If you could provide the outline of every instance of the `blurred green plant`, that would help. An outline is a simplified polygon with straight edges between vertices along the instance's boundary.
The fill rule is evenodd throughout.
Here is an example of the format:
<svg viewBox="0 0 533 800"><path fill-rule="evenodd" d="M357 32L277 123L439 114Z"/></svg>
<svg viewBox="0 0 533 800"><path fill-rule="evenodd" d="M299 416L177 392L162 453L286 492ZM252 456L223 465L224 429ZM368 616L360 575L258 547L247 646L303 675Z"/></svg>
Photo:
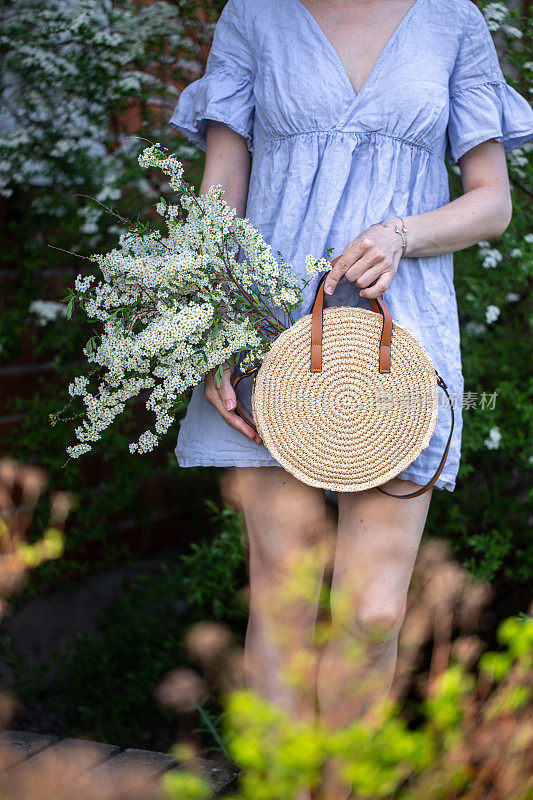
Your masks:
<svg viewBox="0 0 533 800"><path fill-rule="evenodd" d="M49 491L48 478L44 470L33 465L21 463L9 458L0 458L0 619L12 613L12 598L21 593L26 585L31 571L45 563L55 561L63 555L65 542L64 525L69 513L75 502L74 496L65 491ZM43 497L47 499L48 515L38 538L30 542L28 538L28 532L37 503ZM5 729L18 701L13 694L2 689L0 693L0 728ZM13 663L17 663L16 656Z"/></svg>
<svg viewBox="0 0 533 800"><path fill-rule="evenodd" d="M74 503L74 498L66 491L45 492L48 480L45 471L37 467L20 463L8 458L1 458L0 463L0 616L11 609L7 599L22 590L28 578L29 571L48 561L58 559L63 555L65 538L63 529L66 519ZM48 517L38 540L32 542L28 541L27 534L37 503L41 496L45 496L48 502Z"/></svg>
<svg viewBox="0 0 533 800"><path fill-rule="evenodd" d="M208 499L207 504L210 525L214 532L209 541L192 543L187 551L177 557L176 563L162 563L148 574L139 574L127 582L114 601L95 615L96 634L77 634L67 647L54 651L50 660L39 669L29 664L25 656L17 651L10 636L4 630L0 636L3 663L11 669L15 694L23 703L38 704L45 709L52 709L57 724L72 735L91 735L98 739L130 746L146 746L147 738L156 748L161 746L161 739L172 740L173 723L170 715L156 705L151 691L165 673L175 667L192 664L183 647L182 640L186 630L194 622L210 619L225 621L236 631L244 630L246 619L246 604L239 601L239 591L246 579L242 550L243 532L240 517L230 508L220 508ZM202 717L205 728L202 734L206 753L212 744L217 710L216 698L209 697Z"/></svg>
<svg viewBox="0 0 533 800"><path fill-rule="evenodd" d="M402 681L385 697L377 697L368 711L339 730L327 727L319 716L310 721L297 719L253 690L239 687L223 694L222 737L233 762L239 767L238 790L226 795L229 800L291 800L312 786L314 800L334 800L334 796L321 791L321 777L324 764L332 759L338 764L343 779L351 786L353 800L375 800L382 797L403 800L529 800L533 795L533 616L524 613L506 619L497 627L499 650L480 652L470 637L461 637L452 643L451 634L437 633L434 652L447 650L452 654L447 665L432 669L421 683L423 687L416 718L410 718L400 698ZM160 781L167 800L199 800L210 796L208 784L186 766L196 757L193 749L179 742L171 750L186 772L166 773ZM433 585L426 595L417 599L406 620L404 659L400 659L401 673L413 671L418 650L425 640L421 618L428 610ZM342 617L336 616L335 623L320 622L314 644L343 639L346 663L365 662L365 643L348 638ZM309 564L296 565L291 577L272 590L280 609L286 610L299 599L294 587L300 586L299 600L305 600ZM286 662L283 675L294 687L304 688L307 678L308 654L300 652ZM347 623L353 614L353 599L347 589L337 590L336 609L342 609ZM461 578L461 605L472 608L477 589ZM429 572L436 576L449 566L446 557L435 560ZM347 699L353 689L357 695L364 683L373 692L371 673L356 687L346 686ZM183 709L183 687L170 702L177 710ZM451 594L440 611L445 614L453 612ZM223 675L227 667L219 656L219 670Z"/></svg>

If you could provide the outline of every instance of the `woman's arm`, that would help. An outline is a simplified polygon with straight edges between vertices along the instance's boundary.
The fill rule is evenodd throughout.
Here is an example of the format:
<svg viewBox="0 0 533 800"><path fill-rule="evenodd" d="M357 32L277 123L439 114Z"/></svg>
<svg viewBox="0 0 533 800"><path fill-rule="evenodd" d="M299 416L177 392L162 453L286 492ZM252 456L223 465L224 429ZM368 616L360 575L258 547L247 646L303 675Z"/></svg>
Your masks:
<svg viewBox="0 0 533 800"><path fill-rule="evenodd" d="M439 209L404 218L409 234L405 256L430 256L466 248L482 240L500 236L509 225L512 215L512 205L506 159L503 144L494 140L489 140L469 150L458 161L464 190L464 194Z"/></svg>
<svg viewBox="0 0 533 800"><path fill-rule="evenodd" d="M224 199L231 207L236 209L238 216L243 217L245 213L248 193L251 163L251 155L247 147L246 140L223 123L208 120L206 135L206 153L205 166L200 188L200 194L206 193L211 186L221 184L224 190ZM204 397L212 404L228 425L239 431L258 444L262 441L256 431L236 413L237 398L231 384L232 363L223 371L220 386L216 386L214 377L216 370L211 370L205 375ZM246 415L246 410L240 406L240 412Z"/></svg>
<svg viewBox="0 0 533 800"><path fill-rule="evenodd" d="M238 216L243 217L245 213L249 184L251 161L251 155L247 147L245 139L223 123L208 120L206 132L206 154L204 171L200 189L200 194L206 193L211 186L221 184L224 189L224 199L232 207L236 209Z"/></svg>
<svg viewBox="0 0 533 800"><path fill-rule="evenodd" d="M432 256L464 249L482 240L500 236L509 225L512 214L512 205L504 144L493 139L482 143L467 151L458 161L461 172L464 194L441 207L421 214L403 217L407 230L407 246L404 253L400 236L390 227L373 224L360 233L332 263L334 264L326 280L325 290L329 295L343 276L362 288L361 295L371 298L379 296L387 289L395 275L402 255L414 257Z"/></svg>

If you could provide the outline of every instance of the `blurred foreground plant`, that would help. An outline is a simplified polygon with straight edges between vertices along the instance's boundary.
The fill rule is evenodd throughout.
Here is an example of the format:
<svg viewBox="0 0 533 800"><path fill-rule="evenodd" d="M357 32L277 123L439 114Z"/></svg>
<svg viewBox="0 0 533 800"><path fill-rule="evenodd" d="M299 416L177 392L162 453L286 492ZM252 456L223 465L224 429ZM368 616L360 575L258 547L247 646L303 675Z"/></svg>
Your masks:
<svg viewBox="0 0 533 800"><path fill-rule="evenodd" d="M290 623L311 600L312 588L324 562L324 547L330 547L327 535L319 545L310 545L307 553L290 554L277 582L263 600L272 611L276 652L283 664L281 675L295 693L307 693L324 646L338 641L343 655L337 681L352 709L358 702L363 710L353 722L335 730L326 726L320 716L306 722L245 685L243 655L237 653L225 624L205 622L191 628L184 645L200 669L175 670L164 683L158 699L181 713L192 713L213 683L223 691L222 737L224 749L240 769L238 791L226 796L231 800L287 800L300 797L311 786L314 800L338 800L322 791L320 784L325 764L333 760L347 784L352 784L352 800L531 800L533 796L533 621L531 613L509 617L496 629L500 649L486 652L477 632L484 625L488 587L475 582L452 558L445 542L434 538L422 543L412 578L393 685L386 695L381 690L379 670L372 669L368 639L347 635L357 600L357 590L334 589L321 593L318 622L311 637L302 645L292 636ZM162 777L162 788L169 800L209 798L209 788L201 777L171 772ZM172 751L185 769L200 755L190 742L182 741ZM429 645L429 670L417 671L422 654L427 658ZM380 629L371 631L374 642L380 642ZM329 619L325 612L327 603L336 612Z"/></svg>
<svg viewBox="0 0 533 800"><path fill-rule="evenodd" d="M389 698L376 702L372 714L337 731L326 729L319 718L313 723L294 720L285 711L252 690L238 689L228 693L225 700L224 739L234 762L241 768L239 791L227 796L229 800L289 800L309 786L315 787L315 798L327 799L317 791L323 764L329 758L337 759L345 779L351 783L353 800L387 797L396 800L530 800L533 796L533 719L532 715L533 661L533 618L510 617L498 628L498 638L504 647L501 652L484 652L479 661L477 675L473 675L461 661L464 642L459 643L453 663L435 679L420 706L421 718L413 728L403 716L401 706ZM210 796L208 784L197 775L172 772L163 776L162 785L170 800L199 800ZM172 750L187 768L187 756L195 758L194 750L178 746Z"/></svg>
<svg viewBox="0 0 533 800"><path fill-rule="evenodd" d="M8 458L0 459L0 619L10 613L9 596L22 591L27 583L29 570L51 559L57 559L63 554L64 544L63 526L73 502L72 496L65 492L56 492L51 496L49 521L39 540L30 543L26 538L36 504L46 488L47 478L44 470L36 466L23 464ZM3 690L0 694L0 728L5 729L17 705L17 699L10 693Z"/></svg>
<svg viewBox="0 0 533 800"><path fill-rule="evenodd" d="M498 628L499 651L486 652L476 633L482 626L487 587L475 583L451 557L446 543L432 538L422 544L414 570L392 690L351 723L336 731L326 727L320 718L310 721L297 719L246 686L243 655L226 624L205 620L190 627L182 642L193 665L171 671L155 691L156 700L189 720L202 711L209 685L223 692L222 724L208 720L220 752L240 769L239 786L227 800L288 800L312 786L315 800L334 800L319 789L323 765L333 758L352 787L353 800L385 798L397 800L529 800L533 797L533 619L529 613L507 618ZM346 626L354 612L355 595L339 590L322 592L316 629L303 646L292 639L289 622L310 602L311 590L331 543L326 536L320 546L310 546L305 556L289 557L267 599L279 624L273 632L285 665L282 675L295 693L309 691L310 678L327 642L341 641L346 665L340 665L339 678L351 703L359 693L363 704L380 678L367 669L366 641L346 636ZM12 757L8 748L0 748L0 796L22 800L119 800L200 800L212 797L212 788L202 775L205 765L196 741L183 732L171 752L181 764L160 778L144 774L134 766L125 767L120 783L108 784L82 766L93 758L89 741L68 754L52 753L12 791L6 770ZM42 481L25 481L23 494L12 499L16 473L12 464L3 473L2 512L22 506L22 496L31 504L42 490ZM11 513L12 548L9 552L3 535L4 553L13 553L27 522ZM63 500L51 515L56 525L67 507ZM420 671L420 656L427 658L429 646L429 670ZM327 617L328 605L336 610L334 622ZM364 666L358 678L354 664ZM56 551L45 549L45 557ZM188 723L180 731L191 731Z"/></svg>
<svg viewBox="0 0 533 800"><path fill-rule="evenodd" d="M55 492L51 499L50 518L40 540L30 543L26 538L31 522L34 509L47 484L45 471L35 466L22 464L10 459L0 459L0 616L5 615L10 609L7 599L8 596L23 589L28 579L28 570L38 566L47 560L59 558L63 553L64 541L63 526L73 503L72 496L66 492Z"/></svg>

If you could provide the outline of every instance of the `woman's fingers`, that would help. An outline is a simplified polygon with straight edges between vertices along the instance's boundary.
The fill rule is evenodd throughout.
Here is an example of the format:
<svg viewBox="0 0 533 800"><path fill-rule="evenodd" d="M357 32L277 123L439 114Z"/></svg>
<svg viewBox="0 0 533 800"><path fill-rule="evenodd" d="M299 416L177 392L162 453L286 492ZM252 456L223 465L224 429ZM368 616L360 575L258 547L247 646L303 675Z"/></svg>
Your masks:
<svg viewBox="0 0 533 800"><path fill-rule="evenodd" d="M259 434L255 429L255 422L245 406L242 403L238 398L237 403L237 409L239 413L245 420L249 422L250 426L254 426L252 429L255 433L254 440L257 444L261 444L262 440Z"/></svg>
<svg viewBox="0 0 533 800"><path fill-rule="evenodd" d="M329 295L332 294L338 283L352 264L354 262L349 259L346 252L331 260L332 267L327 275L324 285L324 292Z"/></svg>
<svg viewBox="0 0 533 800"><path fill-rule="evenodd" d="M386 290L392 281L394 275L390 272L385 272L380 275L375 284L361 291L365 297L374 298L381 296Z"/></svg>
<svg viewBox="0 0 533 800"><path fill-rule="evenodd" d="M231 369L227 369L222 372L220 387L215 387L217 390L220 398L226 410L233 410L237 404L237 398L231 382Z"/></svg>
<svg viewBox="0 0 533 800"><path fill-rule="evenodd" d="M220 415L229 426L240 432L260 445L261 440L257 432L248 424L234 411L227 411L217 391L213 393L207 391L205 395L207 400L213 405Z"/></svg>
<svg viewBox="0 0 533 800"><path fill-rule="evenodd" d="M243 419L235 411L238 401L234 390L231 385L230 370L225 370L222 375L220 387L216 386L213 373L208 373L205 380L204 393L205 398L210 402L228 425L246 436L260 445L262 441L258 433Z"/></svg>
<svg viewBox="0 0 533 800"><path fill-rule="evenodd" d="M255 424L253 418L248 411L248 410L240 400L241 399L237 399L237 410L242 417L250 424L253 425Z"/></svg>
<svg viewBox="0 0 533 800"><path fill-rule="evenodd" d="M331 261L332 267L325 281L324 290L327 294L332 294L335 288L342 277L346 276L348 280L353 282L362 275L371 267L380 262L383 258L383 254L380 248L370 239L365 237L350 244L342 254Z"/></svg>
<svg viewBox="0 0 533 800"><path fill-rule="evenodd" d="M347 270L346 277L349 281L356 282L364 278L368 272L374 272L374 281L376 272L380 273L385 269L391 266L390 260L376 243L371 243L359 256L352 266Z"/></svg>

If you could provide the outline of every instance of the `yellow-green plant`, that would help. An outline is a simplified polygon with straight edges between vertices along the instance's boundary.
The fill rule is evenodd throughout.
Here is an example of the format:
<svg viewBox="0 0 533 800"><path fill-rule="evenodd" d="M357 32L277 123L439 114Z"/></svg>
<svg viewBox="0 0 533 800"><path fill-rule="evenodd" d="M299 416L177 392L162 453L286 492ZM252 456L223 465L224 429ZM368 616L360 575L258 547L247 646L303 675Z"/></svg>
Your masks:
<svg viewBox="0 0 533 800"><path fill-rule="evenodd" d="M46 472L37 466L23 464L9 458L0 459L0 594L1 600L0 615L9 609L7 597L23 587L28 575L28 570L36 567L48 560L58 558L63 554L64 546L63 526L73 501L72 496L65 492L55 492L51 499L49 520L39 540L30 543L27 538L27 532L30 525L34 508L47 483Z"/></svg>
<svg viewBox="0 0 533 800"><path fill-rule="evenodd" d="M232 760L240 769L238 792L226 796L228 800L291 800L311 786L316 800L336 800L320 791L323 764L334 758L345 781L351 785L354 800L385 798L400 800L527 800L533 799L533 618L526 614L508 617L496 630L501 649L479 653L479 640L470 635L446 639L445 626L436 623L433 610L413 604L405 620L408 659L400 660L402 672L413 672L416 653L428 637L420 620L432 621L434 643L432 665L424 681L416 719L410 719L398 696L406 687L400 676L396 690L373 702L370 711L338 731L327 728L319 716L311 721L297 719L250 688L237 688L224 694L223 739ZM430 542L421 555L421 567L429 593L434 592L436 576L446 575L448 584L455 582L454 591L443 588L444 604L437 612L444 617L460 599L466 616L482 597L477 586L449 560L447 549ZM335 636L343 636L343 614L350 615L350 594L338 590L335 597L329 591L329 599L336 607L335 623L320 620L307 652L297 651L288 658L284 676L295 689L304 686L321 645ZM172 752L182 761L183 771L166 774L161 783L165 800L201 800L210 796L209 784L186 766L195 754L179 744ZM293 604L309 598L310 573L321 561L310 549L309 556L294 564L290 575L274 592L287 618ZM364 657L364 643L345 637L345 657L355 661ZM371 675L357 687L372 692ZM442 648L450 654L446 668L442 668ZM218 652L217 667L223 675L223 659Z"/></svg>

